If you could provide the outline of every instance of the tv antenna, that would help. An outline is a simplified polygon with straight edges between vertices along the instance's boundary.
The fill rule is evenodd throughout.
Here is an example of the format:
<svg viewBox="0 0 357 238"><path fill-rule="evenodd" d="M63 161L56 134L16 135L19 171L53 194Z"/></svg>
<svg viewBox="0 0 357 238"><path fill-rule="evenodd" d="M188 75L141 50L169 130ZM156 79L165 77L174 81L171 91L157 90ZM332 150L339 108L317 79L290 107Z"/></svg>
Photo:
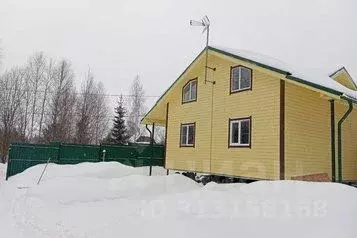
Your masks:
<svg viewBox="0 0 357 238"><path fill-rule="evenodd" d="M209 37L210 25L210 21L208 17L206 16L204 16L201 21L191 20L190 21L190 25L193 26L199 26L203 27L202 35L205 31L206 33L206 41L205 60L205 85L206 83L207 82L211 82L209 83L215 84L215 81L211 81L207 80L207 70L210 69L214 71L217 69L215 68L209 67L208 64L208 53Z"/></svg>

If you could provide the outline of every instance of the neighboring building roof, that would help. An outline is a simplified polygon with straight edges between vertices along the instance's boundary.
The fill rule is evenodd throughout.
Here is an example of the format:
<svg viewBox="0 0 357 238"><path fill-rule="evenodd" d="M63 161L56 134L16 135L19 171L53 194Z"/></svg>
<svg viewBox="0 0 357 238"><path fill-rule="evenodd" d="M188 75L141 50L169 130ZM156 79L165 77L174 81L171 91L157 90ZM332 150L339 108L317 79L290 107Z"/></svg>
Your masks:
<svg viewBox="0 0 357 238"><path fill-rule="evenodd" d="M148 136L141 136L135 141L138 143L150 143L151 142L151 138ZM153 143L155 144L156 143L154 139Z"/></svg>
<svg viewBox="0 0 357 238"><path fill-rule="evenodd" d="M309 69L297 69L297 67L293 67L282 61L265 55L252 52L251 51L234 49L217 46L208 46L208 50L256 65L263 68L285 75L285 79L297 82L333 95L350 100L357 104L357 91L348 88L331 78L327 73L319 72ZM182 73L164 93L157 101L150 111L145 115L142 121L145 121L146 118L150 113L158 104L178 81L187 71L196 60L205 52L206 48L201 51L201 52Z"/></svg>
<svg viewBox="0 0 357 238"><path fill-rule="evenodd" d="M348 72L345 67L341 67L330 75L328 76L336 81L349 88L353 90L357 90L357 86L355 81L352 78Z"/></svg>

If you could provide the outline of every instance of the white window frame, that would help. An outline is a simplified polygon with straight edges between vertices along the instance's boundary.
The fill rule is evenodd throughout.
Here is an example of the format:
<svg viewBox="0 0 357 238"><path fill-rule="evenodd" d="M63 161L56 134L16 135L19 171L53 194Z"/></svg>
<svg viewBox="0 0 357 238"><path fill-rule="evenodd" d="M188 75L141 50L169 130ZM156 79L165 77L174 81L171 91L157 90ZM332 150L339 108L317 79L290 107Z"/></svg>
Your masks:
<svg viewBox="0 0 357 238"><path fill-rule="evenodd" d="M182 103L186 103L196 101L197 99L197 94L198 82L197 78L193 79L192 79L186 83L182 89ZM187 100L185 100L184 95L184 89L187 87L189 87L189 94L190 98ZM193 82L196 82L196 89L195 98L191 98L192 94L192 86Z"/></svg>
<svg viewBox="0 0 357 238"><path fill-rule="evenodd" d="M253 77L252 73L252 69L249 68L241 65L239 65L237 66L231 67L231 76L230 81L231 79L230 88L231 86L230 91L231 93L238 92L242 91L249 90L252 88L252 77ZM242 78L241 77L242 73L241 72L242 68L248 69L250 72L250 86L248 87L241 88L241 82ZM237 89L233 89L233 70L236 68L238 68L239 71L238 76L238 87Z"/></svg>
<svg viewBox="0 0 357 238"><path fill-rule="evenodd" d="M180 131L180 147L194 147L195 143L195 131L196 133L195 123L184 123L186 124L181 124ZM193 126L191 127L193 127L193 143L191 144L188 143L189 137L189 127ZM186 127L187 127L186 134L186 139L185 143L182 143L183 128Z"/></svg>
<svg viewBox="0 0 357 238"><path fill-rule="evenodd" d="M251 145L251 117L245 117L247 118L229 119L229 147L250 147ZM244 121L248 121L249 123L249 132L248 143L241 143L241 122L243 122ZM238 123L238 143L234 143L232 142L233 140L232 135L233 137L233 125L234 123Z"/></svg>

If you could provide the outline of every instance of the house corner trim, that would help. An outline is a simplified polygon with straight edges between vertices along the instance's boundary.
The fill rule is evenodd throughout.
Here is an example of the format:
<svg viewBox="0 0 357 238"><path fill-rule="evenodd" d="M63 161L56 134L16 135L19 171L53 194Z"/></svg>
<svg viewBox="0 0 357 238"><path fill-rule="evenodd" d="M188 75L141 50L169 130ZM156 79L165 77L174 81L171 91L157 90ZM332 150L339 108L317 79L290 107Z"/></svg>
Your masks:
<svg viewBox="0 0 357 238"><path fill-rule="evenodd" d="M168 129L168 125L169 109L169 103L167 103L166 106L166 118L165 133L165 138L164 147L165 145L164 152L164 168L166 168L167 164L166 165L167 159L167 143Z"/></svg>
<svg viewBox="0 0 357 238"><path fill-rule="evenodd" d="M279 165L280 163L279 170L279 179L284 181L285 177L285 82L284 80L280 80L280 120L279 147Z"/></svg>

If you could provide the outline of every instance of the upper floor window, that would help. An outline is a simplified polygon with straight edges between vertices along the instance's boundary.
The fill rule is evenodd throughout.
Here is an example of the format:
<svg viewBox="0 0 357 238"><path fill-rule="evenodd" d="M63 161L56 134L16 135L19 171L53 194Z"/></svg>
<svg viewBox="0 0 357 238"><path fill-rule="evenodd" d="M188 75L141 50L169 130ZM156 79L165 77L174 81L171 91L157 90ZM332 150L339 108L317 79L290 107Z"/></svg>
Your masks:
<svg viewBox="0 0 357 238"><path fill-rule="evenodd" d="M196 101L197 97L197 79L198 78L190 80L183 88L182 93L182 102L185 103L189 102Z"/></svg>
<svg viewBox="0 0 357 238"><path fill-rule="evenodd" d="M229 147L250 147L251 135L251 117L247 117L249 118L230 119L229 122Z"/></svg>
<svg viewBox="0 0 357 238"><path fill-rule="evenodd" d="M189 123L185 124L181 124L180 139L180 146L183 147L194 147L195 139L195 123Z"/></svg>
<svg viewBox="0 0 357 238"><path fill-rule="evenodd" d="M242 66L234 66L236 67L231 67L231 84L230 92L232 93L241 91L250 90L251 89L252 81L252 69Z"/></svg>

